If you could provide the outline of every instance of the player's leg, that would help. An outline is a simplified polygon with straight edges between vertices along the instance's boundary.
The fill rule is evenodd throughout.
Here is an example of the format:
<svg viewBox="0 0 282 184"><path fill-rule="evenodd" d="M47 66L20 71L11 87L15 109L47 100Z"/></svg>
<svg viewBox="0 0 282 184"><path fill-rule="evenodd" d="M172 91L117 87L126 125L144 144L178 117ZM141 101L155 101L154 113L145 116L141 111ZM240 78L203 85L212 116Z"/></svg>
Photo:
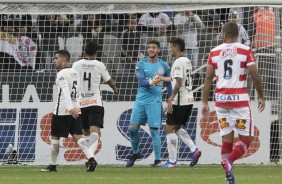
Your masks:
<svg viewBox="0 0 282 184"><path fill-rule="evenodd" d="M41 172L57 172L56 166L57 162L57 158L59 153L59 143L60 137L65 136L66 133L68 136L68 131L65 127L64 129L64 124L66 124L66 121L65 116L58 116L53 114L53 116L51 122L51 143L50 147L51 153L51 162L49 166L45 169L41 169Z"/></svg>
<svg viewBox="0 0 282 184"><path fill-rule="evenodd" d="M90 130L89 119L88 121L89 117L88 115L89 113L89 107L85 107L81 108L81 113L82 125L83 135L87 142L89 142Z"/></svg>
<svg viewBox="0 0 282 184"><path fill-rule="evenodd" d="M162 167L163 168L165 168L176 167L177 157L178 138L178 137L175 132L177 125L177 121L174 119L176 119L177 109L173 108L173 112L171 113L167 113L167 117L165 129L166 132L167 148L169 156L169 161L165 163Z"/></svg>
<svg viewBox="0 0 282 184"><path fill-rule="evenodd" d="M94 154L98 146L99 140L101 136L101 132L100 129L103 128L104 118L104 107L100 106L93 106L88 108L90 108L88 115L88 121L90 126L90 130L89 143L91 149Z"/></svg>
<svg viewBox="0 0 282 184"><path fill-rule="evenodd" d="M150 129L150 133L152 137L153 148L155 156L155 160L153 164L150 166L155 167L160 167L161 165L161 141L160 137L159 128L161 127L162 119L162 103L159 103L155 104L147 104L145 107L146 112L147 116L148 122L147 122Z"/></svg>
<svg viewBox="0 0 282 184"><path fill-rule="evenodd" d="M137 102L135 102L133 107L131 117L129 131L130 136L130 140L132 147L133 154L130 157L126 164L126 167L132 167L137 159L141 157L141 154L139 150L139 134L140 124L144 124L146 121L147 120L145 110L144 105Z"/></svg>
<svg viewBox="0 0 282 184"><path fill-rule="evenodd" d="M231 132L222 136L222 147L221 151L222 161L221 163L225 171L226 177L226 178L227 183L231 183L236 181L235 180L232 167L232 163L230 161L230 156L232 152L232 149L234 137L234 131L231 131Z"/></svg>
<svg viewBox="0 0 282 184"><path fill-rule="evenodd" d="M83 132L82 133L81 119L81 115L79 118L75 119L73 117L69 117L71 118L70 122L71 126L70 129L70 133L72 136L74 140L79 146L83 151L88 160L87 165L87 172L93 172L95 169L97 165L97 163L95 159L94 160L94 155L89 146L87 142L82 136Z"/></svg>
<svg viewBox="0 0 282 184"><path fill-rule="evenodd" d="M170 125L167 123L165 127L166 135L167 144L167 148L169 156L169 161L165 163L162 167L163 168L167 168L176 167L177 157L178 137L175 133L175 127L174 125Z"/></svg>
<svg viewBox="0 0 282 184"><path fill-rule="evenodd" d="M238 159L246 153L247 153L249 147L252 141L254 133L254 124L251 117L251 109L248 107L244 107L246 108L239 108L233 109L234 113L233 114L233 119L235 126L235 130L239 135L239 141L235 143L233 150L230 155L229 158L231 164L236 160Z"/></svg>
<svg viewBox="0 0 282 184"><path fill-rule="evenodd" d="M235 181L232 169L232 165L230 162L229 157L232 151L232 147L234 138L234 124L232 120L232 118L230 114L230 109L227 109L216 107L216 111L220 128L220 133L222 137L222 146L221 151L222 163L221 163L225 171L227 184L228 183L234 183Z"/></svg>
<svg viewBox="0 0 282 184"><path fill-rule="evenodd" d="M72 134L74 140L79 146L83 151L88 160L87 161L85 164L86 164L86 171L89 172L94 172L96 168L97 164L96 160L94 159L94 155L89 146L86 140L82 137L82 132L79 136L79 134Z"/></svg>
<svg viewBox="0 0 282 184"><path fill-rule="evenodd" d="M57 162L57 158L59 153L59 139L60 139L59 137L51 136L51 147L50 145L51 153L51 162L49 166L46 167L48 168L42 169L41 168L41 172L57 172L56 166Z"/></svg>
<svg viewBox="0 0 282 184"><path fill-rule="evenodd" d="M192 167L196 165L201 155L201 151L198 149L189 135L187 131L182 128L181 127L186 125L187 121L192 113L193 105L189 105L177 106L175 105L174 107L175 115L176 122L178 122L176 128L175 126L176 135L184 142L186 146L188 146L192 154L190 165L190 167ZM175 110L176 108L177 110L176 112Z"/></svg>

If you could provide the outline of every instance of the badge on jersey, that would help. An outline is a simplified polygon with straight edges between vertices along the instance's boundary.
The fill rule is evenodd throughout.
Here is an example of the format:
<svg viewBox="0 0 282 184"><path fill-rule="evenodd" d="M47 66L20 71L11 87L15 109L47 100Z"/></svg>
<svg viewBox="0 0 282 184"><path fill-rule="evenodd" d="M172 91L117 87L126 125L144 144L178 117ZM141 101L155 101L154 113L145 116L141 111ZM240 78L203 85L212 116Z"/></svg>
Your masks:
<svg viewBox="0 0 282 184"><path fill-rule="evenodd" d="M157 73L159 76L163 76L164 74L164 68L160 67L160 69L159 67Z"/></svg>

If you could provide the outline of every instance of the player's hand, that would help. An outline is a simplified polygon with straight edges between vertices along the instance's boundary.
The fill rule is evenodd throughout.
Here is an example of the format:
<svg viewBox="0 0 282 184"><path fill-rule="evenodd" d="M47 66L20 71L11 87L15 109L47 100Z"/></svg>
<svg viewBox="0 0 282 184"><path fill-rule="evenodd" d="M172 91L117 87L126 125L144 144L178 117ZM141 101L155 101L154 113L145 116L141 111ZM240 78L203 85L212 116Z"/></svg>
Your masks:
<svg viewBox="0 0 282 184"><path fill-rule="evenodd" d="M161 85L161 81L160 78L156 78L155 80L155 77L152 81L152 83L154 86L159 85Z"/></svg>
<svg viewBox="0 0 282 184"><path fill-rule="evenodd" d="M166 117L167 113L168 105L167 103L163 103L163 113Z"/></svg>
<svg viewBox="0 0 282 184"><path fill-rule="evenodd" d="M264 98L259 98L258 101L258 108L259 112L262 112L265 108L265 102Z"/></svg>
<svg viewBox="0 0 282 184"><path fill-rule="evenodd" d="M202 115L204 119L208 119L209 117L210 111L209 107L207 103L203 103L202 106Z"/></svg>
<svg viewBox="0 0 282 184"><path fill-rule="evenodd" d="M170 114L173 112L172 99L169 98L168 100L167 113L171 113Z"/></svg>
<svg viewBox="0 0 282 184"><path fill-rule="evenodd" d="M152 79L153 85L161 85L161 76L159 76L156 72L154 75L153 81Z"/></svg>
<svg viewBox="0 0 282 184"><path fill-rule="evenodd" d="M75 109L71 109L69 112L72 117L76 119L79 117L80 109L78 108L73 108Z"/></svg>

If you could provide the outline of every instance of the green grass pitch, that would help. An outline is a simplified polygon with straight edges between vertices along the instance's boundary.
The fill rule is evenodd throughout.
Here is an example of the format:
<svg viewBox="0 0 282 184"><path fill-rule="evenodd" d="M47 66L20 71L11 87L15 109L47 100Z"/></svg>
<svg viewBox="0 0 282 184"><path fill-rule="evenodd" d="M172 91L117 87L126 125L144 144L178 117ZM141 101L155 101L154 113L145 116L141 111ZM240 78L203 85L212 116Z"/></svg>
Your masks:
<svg viewBox="0 0 282 184"><path fill-rule="evenodd" d="M224 172L220 165L198 165L191 169L188 165L180 165L179 167L166 169L158 168L152 168L148 166L137 166L130 168L126 168L123 166L98 165L94 173L87 173L84 166L70 166L72 165L64 166L57 166L58 173L41 173L40 169L46 166L35 166L19 165L15 166L3 165L0 168L0 184L163 184L185 184L225 184ZM276 164L278 165L234 165L234 171L235 177L238 184L282 184L282 165Z"/></svg>

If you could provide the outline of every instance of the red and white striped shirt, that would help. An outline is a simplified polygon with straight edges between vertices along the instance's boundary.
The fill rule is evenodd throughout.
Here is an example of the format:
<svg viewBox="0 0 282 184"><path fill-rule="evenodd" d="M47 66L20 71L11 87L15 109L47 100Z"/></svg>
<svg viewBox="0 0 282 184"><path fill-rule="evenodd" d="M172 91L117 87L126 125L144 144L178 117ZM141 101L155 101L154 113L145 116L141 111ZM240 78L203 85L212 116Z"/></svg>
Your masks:
<svg viewBox="0 0 282 184"><path fill-rule="evenodd" d="M224 43L218 46L211 50L208 60L208 65L214 66L216 78L216 82L215 99L217 107L228 108L233 108L248 107L250 98L249 97L247 87L247 66L255 64L255 59L254 54L251 48L237 42L232 43Z"/></svg>

